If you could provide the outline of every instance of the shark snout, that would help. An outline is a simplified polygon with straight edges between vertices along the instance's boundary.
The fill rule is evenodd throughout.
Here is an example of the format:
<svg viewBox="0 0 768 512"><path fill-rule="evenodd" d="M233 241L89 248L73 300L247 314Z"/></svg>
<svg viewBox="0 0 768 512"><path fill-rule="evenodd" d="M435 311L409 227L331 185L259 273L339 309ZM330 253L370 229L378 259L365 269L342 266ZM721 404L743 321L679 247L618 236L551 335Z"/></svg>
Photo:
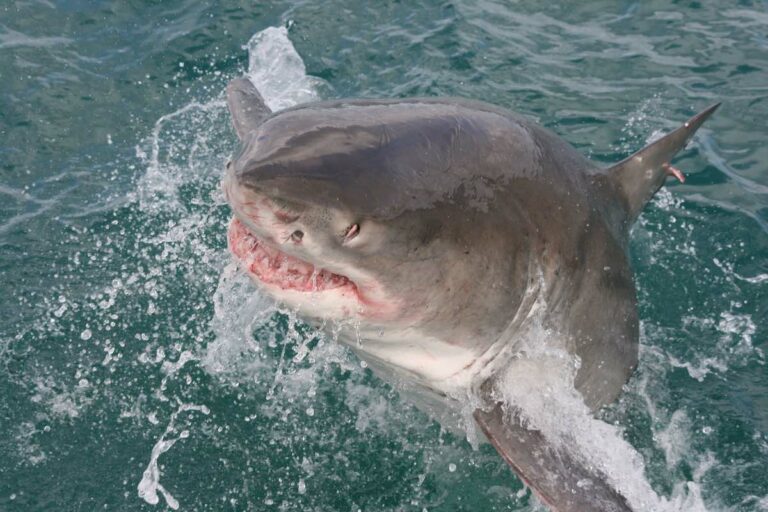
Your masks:
<svg viewBox="0 0 768 512"><path fill-rule="evenodd" d="M300 223L301 213L300 209L280 199L271 198L264 193L249 186L243 186L238 180L237 176L230 171L226 173L221 183L223 195L232 208L234 214L247 229L260 238L273 244L283 246L288 242L294 247L302 244L304 236L304 231Z"/></svg>

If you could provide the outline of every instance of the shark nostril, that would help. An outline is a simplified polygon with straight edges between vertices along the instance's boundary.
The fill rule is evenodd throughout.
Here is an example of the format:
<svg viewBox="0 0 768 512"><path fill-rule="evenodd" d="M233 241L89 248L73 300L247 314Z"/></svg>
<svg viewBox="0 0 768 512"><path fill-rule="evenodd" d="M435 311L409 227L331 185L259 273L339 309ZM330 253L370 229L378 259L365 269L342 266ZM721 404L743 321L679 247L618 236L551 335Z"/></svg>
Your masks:
<svg viewBox="0 0 768 512"><path fill-rule="evenodd" d="M299 216L294 214L278 210L273 212L275 217L282 223L289 224L298 220Z"/></svg>
<svg viewBox="0 0 768 512"><path fill-rule="evenodd" d="M301 230L296 230L291 234L290 239L295 243L299 243L302 241L304 234Z"/></svg>

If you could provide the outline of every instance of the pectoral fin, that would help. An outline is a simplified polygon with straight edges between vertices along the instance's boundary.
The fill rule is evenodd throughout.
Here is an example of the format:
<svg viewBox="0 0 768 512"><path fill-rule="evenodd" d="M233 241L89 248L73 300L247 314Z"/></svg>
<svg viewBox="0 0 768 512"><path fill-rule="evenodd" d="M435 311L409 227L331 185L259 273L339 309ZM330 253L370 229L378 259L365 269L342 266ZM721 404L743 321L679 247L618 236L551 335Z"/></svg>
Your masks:
<svg viewBox="0 0 768 512"><path fill-rule="evenodd" d="M671 175L676 177L682 181L683 177L682 173L670 165L671 160L685 145L705 121L713 114L720 104L719 103L709 107L693 117L677 129L653 142L631 156L609 168L602 171L624 198L630 223L635 220L645 205L663 184L667 176Z"/></svg>
<svg viewBox="0 0 768 512"><path fill-rule="evenodd" d="M540 431L529 429L522 425L519 414L514 411L507 415L501 403L497 403L491 410L477 409L474 414L475 419L491 443L526 485L532 489L544 503L555 512L633 512L625 498L608 483L605 477L597 468L587 467L563 447L550 443Z"/></svg>

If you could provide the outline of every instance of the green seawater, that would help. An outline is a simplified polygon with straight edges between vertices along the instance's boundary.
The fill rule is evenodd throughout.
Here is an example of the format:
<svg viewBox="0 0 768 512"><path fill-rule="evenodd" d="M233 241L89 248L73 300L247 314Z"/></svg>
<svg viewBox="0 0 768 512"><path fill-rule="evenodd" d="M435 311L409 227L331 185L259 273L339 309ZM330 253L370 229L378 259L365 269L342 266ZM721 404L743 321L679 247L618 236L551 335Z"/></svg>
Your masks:
<svg viewBox="0 0 768 512"><path fill-rule="evenodd" d="M443 429L370 373L349 351L268 302L234 267L226 250L225 230L229 212L217 185L236 141L222 97L227 81L250 71L282 106L313 98L361 97L460 96L493 102L533 117L601 164L618 161L712 102L724 104L674 163L689 175L685 184L671 182L646 209L632 234L631 257L637 274L642 332L641 364L620 401L600 413L615 434L599 440L610 447L626 439L646 466L642 474L666 510L768 511L768 122L768 3L761 1L621 1L550 2L486 0L425 2L308 0L294 2L17 0L0 2L0 511L188 510L193 511L470 511L543 510L488 444L473 448L464 437ZM631 472L612 476L623 482L639 477Z"/></svg>

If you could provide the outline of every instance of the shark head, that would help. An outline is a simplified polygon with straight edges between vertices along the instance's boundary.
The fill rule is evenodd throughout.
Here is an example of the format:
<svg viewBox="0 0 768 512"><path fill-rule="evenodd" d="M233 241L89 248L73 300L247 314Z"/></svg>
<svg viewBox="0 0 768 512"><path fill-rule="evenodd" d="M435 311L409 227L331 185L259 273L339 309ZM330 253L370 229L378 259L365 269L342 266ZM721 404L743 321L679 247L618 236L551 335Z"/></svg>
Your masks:
<svg viewBox="0 0 768 512"><path fill-rule="evenodd" d="M498 214L500 176L484 161L478 163L475 156L485 154L495 135L474 118L495 114L463 112L462 107L427 101L352 101L313 104L284 111L238 130L244 147L229 165L222 187L234 213L228 235L230 249L261 289L310 320L354 323L356 336L401 349L408 343L424 353L418 365L425 368L431 356L435 363L427 373L444 376L459 370L488 347L509 322L507 311L515 311L527 286L526 260L527 236L525 223L510 227L507 217ZM456 353L455 363L440 363L445 348ZM238 128L237 96L230 93L230 106ZM478 167L492 171L483 173L474 172ZM387 362L401 357L388 354Z"/></svg>

